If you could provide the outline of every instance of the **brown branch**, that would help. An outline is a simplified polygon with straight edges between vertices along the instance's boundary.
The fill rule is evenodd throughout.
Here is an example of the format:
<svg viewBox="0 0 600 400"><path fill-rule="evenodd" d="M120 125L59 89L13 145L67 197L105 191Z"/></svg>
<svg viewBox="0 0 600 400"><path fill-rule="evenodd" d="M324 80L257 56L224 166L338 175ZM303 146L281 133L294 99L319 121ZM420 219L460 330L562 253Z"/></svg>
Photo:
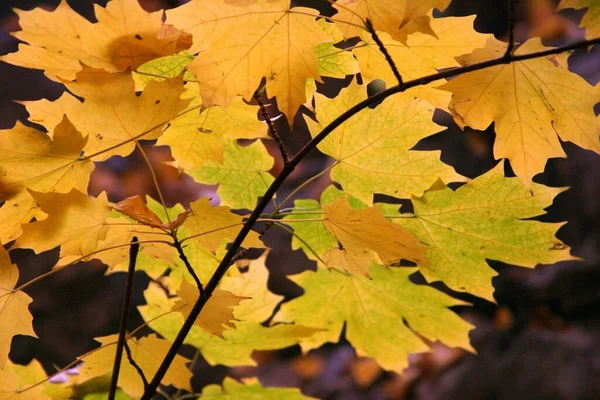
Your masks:
<svg viewBox="0 0 600 400"><path fill-rule="evenodd" d="M262 116L264 120L267 124L270 136L274 139L278 147L284 163L286 165L289 161L287 152L280 137L274 124L270 117L267 109L264 103L261 99L260 91L254 92L254 97L258 104L260 108Z"/></svg>
<svg viewBox="0 0 600 400"><path fill-rule="evenodd" d="M509 37L508 42L508 46L504 55L505 58L510 58L514 49L515 45L515 39L514 35L515 27L515 0L508 0L508 31Z"/></svg>
<svg viewBox="0 0 600 400"><path fill-rule="evenodd" d="M116 351L108 398L110 400L114 400L116 392L122 357L123 349L126 339L127 321L130 307L136 261L140 246L139 247L138 238L134 236L132 239L130 248L128 273L125 294L122 307L121 318Z"/></svg>
<svg viewBox="0 0 600 400"><path fill-rule="evenodd" d="M377 34L373 26L371 21L367 17L366 22L366 27L371 36L377 45L380 51L384 56L394 75L397 81L399 86L402 87L403 85L403 81L401 76L394 61L389 53L387 49Z"/></svg>
<svg viewBox="0 0 600 400"><path fill-rule="evenodd" d="M534 53L512 56L508 59L503 57L467 66L454 68L406 82L404 85L396 85L367 98L350 108L340 115L311 140L285 165L280 173L269 187L253 211L244 224L210 279L205 288L205 296L198 299L195 303L162 362L140 400L150 400L154 394L199 314L202 309L216 288L221 279L225 274L242 243L276 192L305 156L311 151L335 129L360 111L387 98L396 93L402 92L410 88L427 84L434 81L503 64L547 56L600 43L600 38L590 40L580 41L572 44Z"/></svg>
<svg viewBox="0 0 600 400"><path fill-rule="evenodd" d="M132 367L137 371L139 375L142 380L144 388L148 387L148 382L146 377L142 369L141 368L133 358L130 347L129 346L127 340L125 340L124 343L124 348L129 362Z"/></svg>
<svg viewBox="0 0 600 400"><path fill-rule="evenodd" d="M193 278L195 282L198 289L199 289L200 297L204 296L203 290L203 286L199 278L192 267L187 257L184 252L181 244L178 239L174 235L174 246L177 250L180 258L183 262L187 270Z"/></svg>

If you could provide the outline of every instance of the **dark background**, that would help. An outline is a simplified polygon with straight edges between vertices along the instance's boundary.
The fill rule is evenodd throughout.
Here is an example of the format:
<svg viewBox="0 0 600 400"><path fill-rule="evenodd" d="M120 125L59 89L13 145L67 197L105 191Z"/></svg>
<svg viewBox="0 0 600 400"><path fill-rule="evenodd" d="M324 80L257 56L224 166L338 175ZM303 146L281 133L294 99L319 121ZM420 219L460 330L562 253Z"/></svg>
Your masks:
<svg viewBox="0 0 600 400"><path fill-rule="evenodd" d="M299 386L304 394L326 399L600 399L600 156L568 143L563 143L568 159L551 159L536 181L552 186L571 186L569 190L558 195L542 221L569 221L558 231L558 237L572 248L572 253L587 260L526 269L489 261L500 274L494 280L498 305L463 294L456 296L474 302L474 307L456 308L464 318L477 325L470 335L478 356L436 344L432 353L411 356L411 365L402 376L382 371L373 360L357 358L350 345L345 342L325 346L302 357L298 346L275 352L255 352L259 368L238 368L210 367L201 360L194 369L196 375L192 382L196 390L209 383L220 383L224 376L244 377L257 375L264 385ZM119 273L104 276L106 267L98 262L88 262L64 270L25 290L33 299L34 328L40 339L17 335L13 341L10 357L14 362L27 363L35 356L51 374L98 344L91 338L117 333L125 274ZM442 160L465 176L474 177L490 169L498 162L492 156L493 126L484 132L458 129L448 114L437 112L436 121L449 129L419 142L418 149L442 149ZM27 122L27 111L14 100L57 99L64 89L62 85L49 81L39 71L23 69L0 62L0 129L11 129L17 120ZM517 4L517 38L524 40L530 35L542 36L547 45L557 45L583 38L583 32L577 27L583 11L568 10L557 15L552 13L556 3L549 0L519 0ZM116 201L135 194L155 193L142 161L135 154L126 158L115 157L96 167L89 189L91 195L110 189L110 201ZM284 277L315 266L301 252L291 252L289 235L271 229L265 236L266 244L275 249L269 258L270 290L289 297L301 295L301 290ZM185 205L202 196L213 196L215 187L198 185L189 179L180 179L175 170L160 163L171 158L167 148L146 146L169 203L181 202ZM454 0L444 15L466 15L476 13L475 28L481 32L492 33L502 40L506 35L507 1ZM0 55L16 51L18 42L7 33L18 29L18 20L11 8L31 9L35 7L54 8L59 1L19 0L0 0ZM20 270L19 285L51 269L59 256L56 250L37 256L31 251L17 250L10 253ZM570 68L594 85L600 80L600 45L589 50L578 50L569 58ZM278 195L282 196L329 163L328 158L314 151ZM297 115L292 135L285 121L276 122L288 150L297 151L310 137L302 118ZM136 273L134 303L143 304L142 292L150 280L144 273ZM325 177L301 191L300 196L318 198L321 191L330 181ZM92 1L81 0L67 2L76 10L93 21ZM326 0L297 0L295 4L313 7L328 15L333 12ZM141 4L150 11L177 6L179 1L142 0ZM347 82L329 79L319 89L334 92ZM142 321L136 311L130 321L130 328L138 326Z"/></svg>

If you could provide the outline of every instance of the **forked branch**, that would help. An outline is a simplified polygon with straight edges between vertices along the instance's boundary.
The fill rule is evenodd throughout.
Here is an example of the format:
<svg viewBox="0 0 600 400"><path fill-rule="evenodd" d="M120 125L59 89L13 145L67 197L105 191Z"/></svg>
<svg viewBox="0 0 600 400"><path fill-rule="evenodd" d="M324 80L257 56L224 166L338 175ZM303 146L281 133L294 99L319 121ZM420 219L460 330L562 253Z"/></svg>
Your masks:
<svg viewBox="0 0 600 400"><path fill-rule="evenodd" d="M160 383L163 378L199 314L230 266L242 243L260 216L279 188L302 160L310 152L334 130L360 111L397 93L438 80L499 65L557 54L574 49L586 47L600 43L600 38L586 40L547 50L528 54L506 56L466 66L450 69L396 85L369 97L350 108L340 115L311 140L292 158L284 166L282 170L269 187L253 211L244 224L206 286L204 290L204 295L195 303L173 343L140 400L150 400L155 393Z"/></svg>

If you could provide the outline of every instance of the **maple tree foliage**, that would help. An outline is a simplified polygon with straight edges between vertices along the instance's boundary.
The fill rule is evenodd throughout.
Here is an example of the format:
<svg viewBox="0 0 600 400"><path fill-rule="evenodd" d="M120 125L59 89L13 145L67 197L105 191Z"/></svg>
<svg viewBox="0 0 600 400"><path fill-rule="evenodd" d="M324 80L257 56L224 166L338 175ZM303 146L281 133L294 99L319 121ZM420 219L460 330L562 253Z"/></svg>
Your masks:
<svg viewBox="0 0 600 400"><path fill-rule="evenodd" d="M182 343L190 345L211 365L239 366L256 365L251 352L299 345L304 352L341 339L342 331L359 356L373 358L382 368L402 374L411 353L427 352L435 341L472 351L468 336L472 326L450 308L465 303L430 286L416 284L409 278L419 272L429 282L440 281L451 289L494 301L492 281L495 272L485 260L497 260L528 268L576 258L555 235L561 224L535 221L563 190L533 182L550 158L565 157L560 140L600 153L600 120L594 113L600 91L567 68L568 53L543 46L539 38L507 43L473 30L474 16L433 18L433 8L443 12L451 0L331 0L335 13L329 18L310 8L292 6L290 0L193 0L172 10L148 13L134 0L110 0L105 8L95 5L96 23L84 19L63 0L55 10L16 11L21 29L12 34L21 41L17 51L0 57L3 62L43 71L47 78L63 84L67 91L57 100L22 101L31 121L0 132L0 242L0 388L0 399L63 399L93 379L113 376L113 363L121 365L117 383L122 398L150 398L159 384L191 392L192 361L176 353ZM95 258L108 266L107 274L128 269L131 242L141 244L135 268L152 278L139 311L146 323L125 335L123 343L114 335L96 338L100 345L64 369L82 362L78 377L53 385L37 361L21 367L7 358L14 335L36 336L29 307L34 300L22 290L65 268L86 268L78 263ZM138 150L147 161L141 141L157 146L168 146L179 170L199 183L218 185L219 206L204 197L184 205L166 206L150 163L159 199L137 196L113 203L106 192L92 198L87 189L94 166ZM483 130L494 122L496 168L470 180L440 159L440 152L415 150L417 142L444 129L432 121L435 110L450 113L459 126ZM293 234L291 248L302 250L317 266L289 278L303 289L303 295L286 302L267 288L269 250L260 238L266 230L281 228ZM315 178L328 172L333 183L314 200L293 197L311 178L284 199L274 194L307 153L315 147L334 161ZM307 398L296 389L264 387L256 381L237 382L227 377L221 385L209 385L196 395L214 398ZM37 254L60 246L59 260L52 271L17 287L18 269L9 257L12 249L31 249ZM291 126L297 113L302 113L313 139L291 158L271 121L274 101ZM581 24L588 40L568 49L598 44L600 5L596 0L563 0L557 9L586 8ZM349 84L332 98L318 92L316 82L350 76ZM381 79L389 89L368 98L367 83ZM381 200L393 197L412 203L410 212ZM246 249L262 249L262 257L246 261ZM115 348L125 346L129 357L115 360ZM272 139L280 152L275 158L265 145ZM146 325L156 332L142 337L137 331ZM508 162L517 177L504 176Z"/></svg>

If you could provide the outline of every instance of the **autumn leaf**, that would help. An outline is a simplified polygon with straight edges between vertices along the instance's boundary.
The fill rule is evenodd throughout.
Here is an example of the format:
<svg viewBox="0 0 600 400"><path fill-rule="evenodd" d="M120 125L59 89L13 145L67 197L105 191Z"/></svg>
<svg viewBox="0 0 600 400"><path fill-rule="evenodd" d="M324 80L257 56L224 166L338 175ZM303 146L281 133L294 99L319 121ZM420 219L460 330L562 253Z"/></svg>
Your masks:
<svg viewBox="0 0 600 400"><path fill-rule="evenodd" d="M588 8L582 18L579 26L584 27L586 31L585 36L588 39L592 39L600 36L600 1L596 0L561 0L557 8L558 11L570 8L577 9Z"/></svg>
<svg viewBox="0 0 600 400"><path fill-rule="evenodd" d="M387 33L380 33L379 37L395 64L404 82L435 73L444 68L460 66L455 57L470 53L477 48L484 47L487 39L492 36L488 34L480 34L473 29L474 16L466 17L451 17L431 19L431 29L435 35L420 33L415 33L407 39L406 44L396 41ZM388 87L398 84L397 80L385 58L381 53L377 44L367 33L362 33L363 44L357 46L353 51L359 63L361 74L367 82L377 79L384 80ZM451 96L443 91L435 88L433 83L425 86L421 86L410 89L408 93L426 100L437 108L447 109Z"/></svg>
<svg viewBox="0 0 600 400"><path fill-rule="evenodd" d="M273 350L287 347L297 344L301 338L306 338L320 330L297 325L280 324L269 327L263 327L260 323L250 320L234 321L235 329L228 329L223 332L223 337L213 335L196 326L193 326L184 343L194 346L199 350L206 361L211 365L241 366L246 365L255 366L258 364L251 357L254 350ZM140 312L151 328L169 340L173 340L176 336L184 321L182 313L168 313L176 300L167 298L164 290L156 286L151 285L144 293L147 305L138 307Z"/></svg>
<svg viewBox="0 0 600 400"><path fill-rule="evenodd" d="M185 71L184 76L184 81L195 80L196 76L186 71L186 67L195 59L187 50L179 53L155 59L147 62L139 66L133 73L133 77L136 84L136 90L140 91L151 81L163 81L168 78L175 78Z"/></svg>
<svg viewBox="0 0 600 400"><path fill-rule="evenodd" d="M421 197L413 197L412 201L415 209L413 218L401 218L393 220L402 225L430 247L425 253L429 265L419 268L428 281L440 280L454 290L468 292L493 301L492 278L498 274L486 262L486 258L526 267L533 267L538 264L548 264L576 258L569 255L569 248L554 236L561 223L544 223L526 219L544 214L544 208L549 206L557 194L564 190L532 183L531 190L527 189L518 178L504 178L502 162L494 169L454 191L442 185L435 186Z"/></svg>
<svg viewBox="0 0 600 400"><path fill-rule="evenodd" d="M277 305L284 298L269 291L267 285L269 273L265 262L270 251L266 250L258 259L252 260L247 260L246 272L241 273L236 269L230 269L228 274L222 281L220 288L240 296L249 298L243 300L233 308L233 314L237 320L252 321L260 323L268 319Z"/></svg>
<svg viewBox="0 0 600 400"><path fill-rule="evenodd" d="M132 338L127 338L127 342L131 350L132 358L142 370L146 376L153 376L171 345L167 340L159 339L156 335L152 334L138 339ZM115 356L115 350L118 335L95 338L102 346L82 357L83 361L77 383L83 383L93 378L112 373ZM121 363L118 384L129 396L138 398L144 393L144 385L138 371L132 366L127 357L123 357ZM191 390L190 381L191 373L186 366L187 360L181 356L176 355L174 361L163 379L162 383L168 385L174 385L180 389Z"/></svg>
<svg viewBox="0 0 600 400"><path fill-rule="evenodd" d="M222 206L212 206L207 198L202 198L190 204L190 208L192 212L183 225L188 231L191 236L196 236L192 239L201 246L205 247L214 252L223 242L232 241L236 236L242 225L242 217L232 213L228 207ZM250 232L244 241L244 246L261 248L264 247L256 232Z"/></svg>
<svg viewBox="0 0 600 400"><path fill-rule="evenodd" d="M133 219L141 224L160 229L165 230L175 229L183 224L189 213L184 211L178 214L176 218L171 222L163 223L159 217L151 210L147 206L143 199L139 195L135 195L119 202L112 208Z"/></svg>
<svg viewBox="0 0 600 400"><path fill-rule="evenodd" d="M62 122L56 127L54 141L38 130L25 126L18 122L13 129L0 132L0 200L8 200L0 210L0 217L3 222L0 231L0 238L4 244L15 239L22 233L21 224L28 223L35 214L38 208L27 189L43 192L67 192L73 189L87 191L88 182L95 165L89 160L79 160L81 150L87 142L67 119L61 116Z"/></svg>
<svg viewBox="0 0 600 400"><path fill-rule="evenodd" d="M383 217L380 209L376 207L360 210L351 209L348 199L344 198L322 206L326 218L323 222L324 227L340 241L346 257L346 262L342 262L339 254L330 256L332 262L341 263L350 273L368 276L368 262L371 258L367 256L371 250L377 253L382 262L386 265L398 262L403 259L415 262L423 262L423 252L425 248L412 235L409 231L402 229L397 229L398 225L392 223ZM363 262L353 260L367 261Z"/></svg>
<svg viewBox="0 0 600 400"><path fill-rule="evenodd" d="M429 25L429 14L434 7L442 11L449 5L450 0L426 0L417 2L408 0L339 0L334 3L333 7L338 11L335 15L336 24L346 38L360 36L361 32L366 29L365 24L366 19L370 20L375 30L388 33L397 41L405 41L408 34L418 31L429 34L433 34Z"/></svg>
<svg viewBox="0 0 600 400"><path fill-rule="evenodd" d="M221 336L226 328L235 326L230 321L234 319L232 308L236 306L247 297L237 296L230 292L224 290L216 289L215 290L202 309L194 324L210 334ZM183 281L177 294L181 300L176 302L172 310L180 312L187 318L193 306L199 298L199 290L186 281Z"/></svg>
<svg viewBox="0 0 600 400"><path fill-rule="evenodd" d="M338 271L319 268L315 271L307 271L290 278L305 290L302 296L282 305L273 321L290 322L324 330L302 340L301 345L304 351L316 348L327 342L337 343L345 324L346 339L352 344L358 356L374 358L383 368L400 373L408 364L408 354L427 351L429 347L421 337L431 341L438 340L450 346L470 349L468 331L473 327L447 308L462 303L430 287L413 284L408 277L415 272L417 268L390 268L372 264L369 270L372 280L362 276L342 274Z"/></svg>
<svg viewBox="0 0 600 400"><path fill-rule="evenodd" d="M62 0L58 7L50 12L38 7L32 11L16 10L22 30L11 34L27 44L21 43L17 52L6 55L0 58L6 62L24 67L44 70L46 76L54 80L76 80L76 75L82 68L82 64L114 73L136 68L140 65L155 58L176 53L189 47L191 43L190 36L162 23L162 11L147 13L136 0L111 0L104 9L98 5L94 7L97 23L92 23L70 8L66 0Z"/></svg>
<svg viewBox="0 0 600 400"><path fill-rule="evenodd" d="M26 335L38 338L32 327L33 318L29 310L29 305L33 300L25 293L19 290L13 291L20 275L17 266L11 263L9 253L0 245L0 325L2 328L0 331L0 370L4 369L7 361L12 339L16 335ZM0 389L8 386L0 385Z"/></svg>
<svg viewBox="0 0 600 400"><path fill-rule="evenodd" d="M491 123L495 122L496 140L494 146L494 157L509 159L514 171L528 186L535 175L543 171L548 158L566 157L558 139L571 142L600 154L600 122L594 112L594 105L600 101L600 91L591 86L582 78L568 70L564 62L559 60L564 56L551 56L503 65L464 74L438 88L454 93L450 107L457 124L463 128L467 126L484 131ZM489 40L486 48L478 50L460 60L466 64L502 56L504 44ZM526 54L545 49L538 37L528 41L518 48L515 54Z"/></svg>
<svg viewBox="0 0 600 400"><path fill-rule="evenodd" d="M78 100L68 92L64 92L57 100L51 101L44 99L33 101L19 101L19 103L25 106L27 111L29 114L29 121L43 126L48 130L47 135L53 140L56 128L63 120L68 111L79 104L79 100ZM86 141L81 146L85 145Z"/></svg>
<svg viewBox="0 0 600 400"><path fill-rule="evenodd" d="M221 204L236 209L252 209L256 204L257 200L268 188L275 178L267 172L273 167L274 161L260 141L255 142L247 146L241 146L233 141L227 141L223 143L224 158L223 163L209 161L199 168L186 171L195 181L205 184L220 184L217 193L221 200Z"/></svg>
<svg viewBox="0 0 600 400"><path fill-rule="evenodd" d="M2 370L0 370L0 400L49 400L52 398L45 393L48 384L38 384L47 378L42 366L37 360L33 359L28 365L19 365L8 361Z"/></svg>
<svg viewBox="0 0 600 400"><path fill-rule="evenodd" d="M249 139L265 137L267 131L266 124L257 120L257 107L246 104L241 97L236 97L228 107L215 106L203 108L180 115L173 119L164 133L157 142L158 145L169 146L173 156L181 168L188 170L201 167L206 163L212 161L222 163L224 159L224 142L245 138ZM193 99L188 107L198 107L202 106L202 100L198 96L197 85L188 83L184 95Z"/></svg>
<svg viewBox="0 0 600 400"><path fill-rule="evenodd" d="M89 137L84 150L86 156L94 156L94 161L103 161L114 155L126 156L134 150L136 139L155 139L160 136L163 126L186 108L190 100L180 98L184 90L181 77L158 82L153 81L148 84L140 96L136 95L132 74L111 74L97 70L85 69L77 74L77 80L73 82L64 82L68 89L75 94L83 98L84 102L69 106L66 99L62 100L66 114L78 130Z"/></svg>
<svg viewBox="0 0 600 400"><path fill-rule="evenodd" d="M440 131L440 127L432 122L433 106L408 94L400 93L387 99L375 109L366 109L357 113L350 121L344 123L317 146L323 152L338 161L331 170L331 178L340 183L345 191L368 204L372 204L374 193L382 193L397 197L409 197L413 194L421 194L439 178L446 182L464 180L451 167L441 162L437 151L414 151L410 150L419 140ZM366 88L353 82L334 99L329 99L321 94L316 94L316 107L319 123L306 119L312 135L314 136L344 111L360 101L366 98Z"/></svg>
<svg viewBox="0 0 600 400"><path fill-rule="evenodd" d="M318 44L332 40L320 29L316 21L317 11L309 8L299 7L290 8L290 0L260 1L243 4L220 0L211 2L194 0L167 13L167 22L182 30L192 34L194 39L190 52L203 52L187 67L193 74L201 78L199 82L200 92L205 106L220 105L227 106L237 94L250 101L262 78L266 78L266 90L270 97L276 96L279 109L287 116L290 123L299 107L305 102L305 82L309 77L320 81L317 58L314 49Z"/></svg>
<svg viewBox="0 0 600 400"><path fill-rule="evenodd" d="M39 205L42 211L49 215L46 219L23 225L23 235L15 242L11 248L28 248L34 250L37 254L61 246L60 257L87 255L96 249L99 240L104 239L109 228L104 223L110 213L106 193L102 192L96 199L91 198L75 189L65 194L57 193L46 193L30 191L31 195Z"/></svg>
<svg viewBox="0 0 600 400"><path fill-rule="evenodd" d="M231 378L227 377L223 380L222 386L213 384L204 387L201 394L202 397L217 400L248 400L253 399L276 400L301 400L316 399L301 394L299 389L291 388L264 387L255 379L250 379L243 382L245 383L239 383Z"/></svg>

